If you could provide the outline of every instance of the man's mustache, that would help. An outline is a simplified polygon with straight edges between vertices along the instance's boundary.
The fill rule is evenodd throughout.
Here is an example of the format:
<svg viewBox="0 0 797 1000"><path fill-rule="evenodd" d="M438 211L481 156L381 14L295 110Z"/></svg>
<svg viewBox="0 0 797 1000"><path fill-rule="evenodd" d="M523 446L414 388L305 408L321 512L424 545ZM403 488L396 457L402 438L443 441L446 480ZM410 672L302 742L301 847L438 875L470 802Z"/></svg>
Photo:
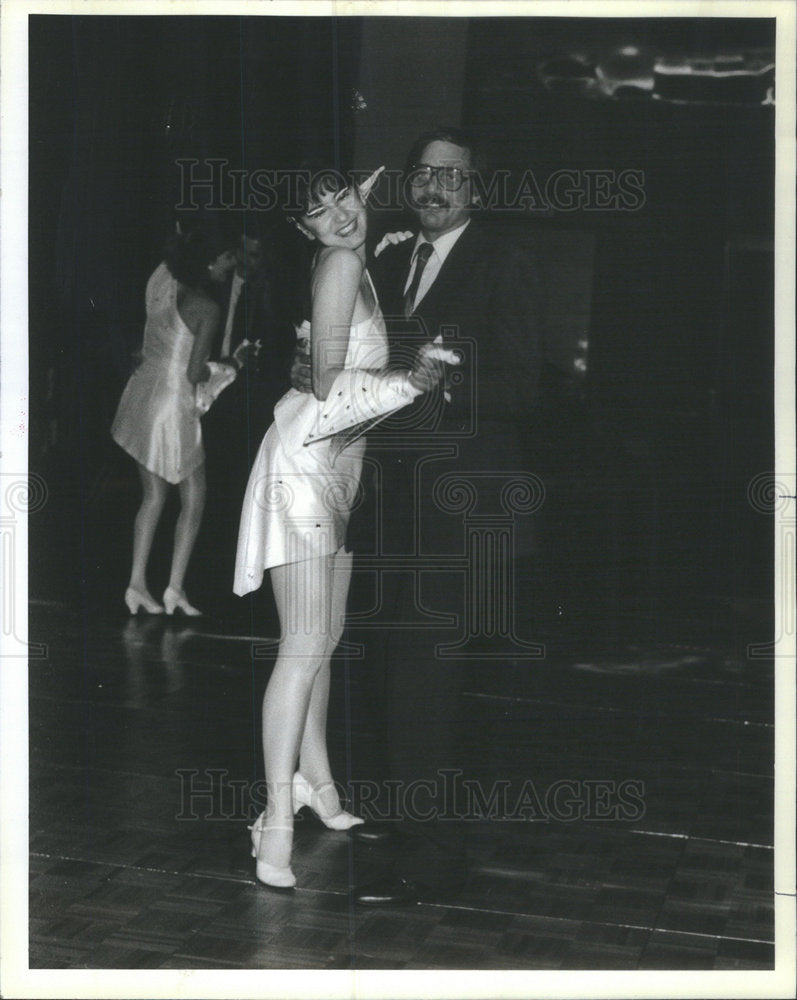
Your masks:
<svg viewBox="0 0 797 1000"><path fill-rule="evenodd" d="M413 201L415 206L421 208L425 207L448 208L451 206L446 199L438 195L423 195L414 197Z"/></svg>

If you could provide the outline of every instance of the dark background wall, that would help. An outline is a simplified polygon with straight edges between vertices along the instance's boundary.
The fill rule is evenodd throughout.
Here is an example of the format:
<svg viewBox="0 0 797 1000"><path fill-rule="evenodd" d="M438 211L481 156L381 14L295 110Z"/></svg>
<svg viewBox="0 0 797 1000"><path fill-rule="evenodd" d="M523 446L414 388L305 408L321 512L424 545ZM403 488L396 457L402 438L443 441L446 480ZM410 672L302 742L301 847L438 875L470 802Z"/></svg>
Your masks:
<svg viewBox="0 0 797 1000"><path fill-rule="evenodd" d="M143 324L143 288L180 199L178 160L220 158L236 169L280 168L317 153L364 170L380 163L399 168L412 136L441 122L466 124L488 141L494 162L516 179L531 167L540 182L557 170L638 170L644 178L644 203L633 211L531 211L508 205L493 216L510 234L562 247L563 233L581 250L559 266L552 298L564 306L575 288L586 328L563 330L537 432L539 462L550 488L546 527L549 552L570 568L558 587L602 596L610 605L770 598L772 522L747 503L747 483L773 466L773 333L774 107L746 102L674 104L637 95L602 99L573 79L546 86L539 66L577 54L584 66L612 66L611 53L631 43L641 54L737 51L774 46L774 25L766 20L462 18L84 17L38 16L30 18L30 338L32 415L30 467L49 481L52 519L71 525L51 546L46 512L31 530L31 589L34 596L91 589L97 579L122 593L128 541L108 542L108 510L135 509L136 483L107 433ZM587 339L586 372L567 366L568 351L577 339ZM274 212L265 213L279 255L286 237ZM376 232L399 220L386 211L376 219Z"/></svg>
<svg viewBox="0 0 797 1000"><path fill-rule="evenodd" d="M583 474L566 477L569 492L549 508L559 521L559 539L570 538L572 489L591 499L578 523L590 525L588 539L579 536L576 548L591 555L586 568L593 582L603 576L617 603L679 595L685 607L700 597L768 597L773 558L771 521L750 505L746 488L755 476L774 467L773 346L774 107L736 101L670 103L635 92L614 100L599 100L578 81L562 79L549 89L540 84L540 64L560 74L566 53L635 83L645 77L651 55L729 54L774 47L773 24L765 20L656 18L627 20L486 19L470 25L463 118L487 138L501 164L519 173L530 163L541 182L557 170L634 169L644 175L644 205L633 212L576 210L531 220L536 226L585 230L595 237L587 377L581 391L580 434L559 441L561 408L554 408L545 436L561 452L583 451L574 460ZM623 60L616 55L625 45L639 54Z"/></svg>

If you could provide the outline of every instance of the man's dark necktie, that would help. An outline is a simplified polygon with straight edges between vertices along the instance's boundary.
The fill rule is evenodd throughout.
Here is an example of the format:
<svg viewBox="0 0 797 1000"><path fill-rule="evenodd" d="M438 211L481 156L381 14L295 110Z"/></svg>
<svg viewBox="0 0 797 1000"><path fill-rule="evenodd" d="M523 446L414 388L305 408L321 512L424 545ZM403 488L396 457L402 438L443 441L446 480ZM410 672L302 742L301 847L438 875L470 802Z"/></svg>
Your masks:
<svg viewBox="0 0 797 1000"><path fill-rule="evenodd" d="M404 314L408 317L412 314L422 274L431 255L433 248L431 243L425 242L418 247L416 255L415 271L410 286L404 296Z"/></svg>

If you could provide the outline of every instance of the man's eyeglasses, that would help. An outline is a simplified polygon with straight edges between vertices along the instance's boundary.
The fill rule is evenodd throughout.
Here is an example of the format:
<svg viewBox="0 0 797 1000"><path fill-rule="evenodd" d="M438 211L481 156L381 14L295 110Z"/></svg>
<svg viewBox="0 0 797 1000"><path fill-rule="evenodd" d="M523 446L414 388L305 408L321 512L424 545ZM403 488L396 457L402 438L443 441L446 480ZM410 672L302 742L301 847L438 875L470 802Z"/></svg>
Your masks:
<svg viewBox="0 0 797 1000"><path fill-rule="evenodd" d="M428 185L435 176L440 186L446 190L453 191L460 189L469 173L458 167L442 165L438 166L423 164L413 165L408 173L408 179L411 187L422 187Z"/></svg>

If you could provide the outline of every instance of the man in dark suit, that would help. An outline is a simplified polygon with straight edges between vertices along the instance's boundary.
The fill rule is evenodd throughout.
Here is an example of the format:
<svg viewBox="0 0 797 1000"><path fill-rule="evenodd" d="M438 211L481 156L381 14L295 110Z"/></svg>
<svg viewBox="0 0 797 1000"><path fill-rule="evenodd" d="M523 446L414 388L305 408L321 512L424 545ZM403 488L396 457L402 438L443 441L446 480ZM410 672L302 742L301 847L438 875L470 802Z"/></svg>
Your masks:
<svg viewBox="0 0 797 1000"><path fill-rule="evenodd" d="M433 898L457 889L466 876L467 808L452 799L451 775L462 768L459 749L475 737L459 699L466 668L478 656L535 657L537 647L517 634L518 608L526 599L522 589L530 577L519 569L534 556L527 512L534 504L514 502L518 492L528 500L535 487L525 440L537 397L543 340L541 298L534 263L523 249L472 216L479 203L476 174L483 166L474 140L459 130L443 129L421 136L410 153L406 175L406 199L420 226L416 237L386 244L371 271L387 321L394 364L406 364L419 343L439 337L461 356L437 394L427 394L369 435L368 464L377 478L380 536L365 547L375 554L386 624L376 632L382 655L370 659L382 685L375 703L385 714L382 742L385 758L371 788L373 815L384 815L388 797L402 823L366 824L350 831L353 839L390 847L394 860L384 878L354 890L358 904L377 905ZM498 540L500 566L490 548ZM496 576L513 582L496 589Z"/></svg>

